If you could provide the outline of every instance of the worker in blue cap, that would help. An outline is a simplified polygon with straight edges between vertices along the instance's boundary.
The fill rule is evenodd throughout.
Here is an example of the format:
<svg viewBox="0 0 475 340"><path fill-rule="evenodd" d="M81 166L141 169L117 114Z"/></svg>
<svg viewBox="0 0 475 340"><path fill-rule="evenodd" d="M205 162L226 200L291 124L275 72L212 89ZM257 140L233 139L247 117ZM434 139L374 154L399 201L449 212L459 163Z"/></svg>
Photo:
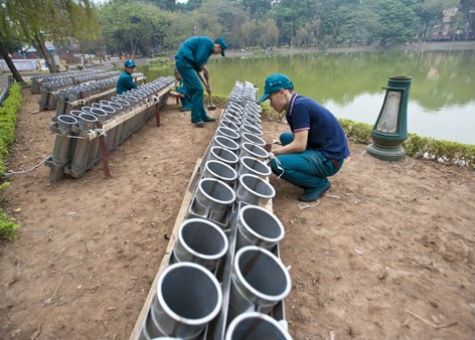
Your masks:
<svg viewBox="0 0 475 340"><path fill-rule="evenodd" d="M270 163L273 173L287 181L304 189L304 193L297 198L302 202L311 202L316 200L330 188L331 184L327 177L334 175L342 168L344 160L350 153L345 133L335 116L327 109L310 98L296 94L292 82L285 74L271 74L265 81L264 95L257 101L260 103L268 99L275 110L280 113L285 111L286 119L291 131L282 133L279 139L282 146L271 151L273 157Z"/></svg>
<svg viewBox="0 0 475 340"><path fill-rule="evenodd" d="M180 74L183 80L185 89L191 98L191 122L198 127L204 127L205 123L215 121L215 119L207 115L204 105L203 84L211 97L211 86L210 82L209 71L206 65L209 58L212 54L225 56L224 52L229 45L222 38L218 38L214 42L211 38L203 36L196 36L188 39L181 45L175 57L176 63L176 67Z"/></svg>
<svg viewBox="0 0 475 340"><path fill-rule="evenodd" d="M136 83L133 80L132 75L136 66L135 62L131 59L127 59L124 64L124 70L117 80L116 89L117 94L121 94L128 91L132 89L136 89L137 87Z"/></svg>

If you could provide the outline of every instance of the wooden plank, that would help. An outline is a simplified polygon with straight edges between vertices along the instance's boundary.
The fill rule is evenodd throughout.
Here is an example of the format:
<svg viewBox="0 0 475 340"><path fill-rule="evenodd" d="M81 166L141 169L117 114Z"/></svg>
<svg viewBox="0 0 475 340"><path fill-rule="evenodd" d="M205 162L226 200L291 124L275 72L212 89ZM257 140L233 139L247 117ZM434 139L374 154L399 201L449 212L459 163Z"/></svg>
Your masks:
<svg viewBox="0 0 475 340"><path fill-rule="evenodd" d="M170 236L168 244L163 258L153 282L141 311L130 336L129 340L138 340L143 325L151 306L158 280L162 272L168 264L177 235L177 233L186 216L192 198L193 192L187 189L183 198L181 206L176 219L174 227ZM190 183L193 180L198 170L201 163L201 159L197 159L193 173L190 179Z"/></svg>

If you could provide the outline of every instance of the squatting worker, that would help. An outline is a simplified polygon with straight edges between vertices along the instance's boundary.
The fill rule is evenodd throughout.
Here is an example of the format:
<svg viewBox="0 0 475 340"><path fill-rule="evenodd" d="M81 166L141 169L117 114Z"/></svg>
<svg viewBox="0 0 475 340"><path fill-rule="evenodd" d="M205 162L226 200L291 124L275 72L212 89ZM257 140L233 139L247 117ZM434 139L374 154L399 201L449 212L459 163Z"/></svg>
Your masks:
<svg viewBox="0 0 475 340"><path fill-rule="evenodd" d="M137 86L133 80L132 75L136 66L134 61L129 59L127 59L124 64L124 70L117 80L116 89L117 94L121 94L128 91L132 89L136 89L138 87Z"/></svg>
<svg viewBox="0 0 475 340"><path fill-rule="evenodd" d="M215 119L208 116L204 106L204 99L202 82L208 93L211 93L211 88L209 75L209 71L205 65L212 54L225 56L224 52L228 45L222 38L218 38L214 42L211 38L203 36L197 36L188 39L181 45L175 57L176 63L176 67L183 80L184 86L191 98L191 121L198 127L203 127L205 122L215 121Z"/></svg>
<svg viewBox="0 0 475 340"><path fill-rule="evenodd" d="M299 201L306 202L315 201L330 188L331 184L327 178L337 173L341 168L345 159L350 153L346 137L343 129L337 120L330 111L312 99L294 93L294 85L286 75L280 74L271 74L265 81L264 95L259 99L259 103L269 99L272 107L279 113L286 111L286 119L292 132L283 132L280 136L281 147L271 151L275 157L270 162L273 173L285 180L304 189L304 193L298 197Z"/></svg>

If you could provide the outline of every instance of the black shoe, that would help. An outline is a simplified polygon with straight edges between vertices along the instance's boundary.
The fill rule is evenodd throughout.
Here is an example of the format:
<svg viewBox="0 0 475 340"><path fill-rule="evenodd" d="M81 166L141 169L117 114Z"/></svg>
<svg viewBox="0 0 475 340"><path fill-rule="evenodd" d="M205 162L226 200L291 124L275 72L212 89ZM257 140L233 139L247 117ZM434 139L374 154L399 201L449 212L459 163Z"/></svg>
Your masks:
<svg viewBox="0 0 475 340"><path fill-rule="evenodd" d="M205 126L205 123L203 121L199 121L193 124L196 125L194 126L201 128Z"/></svg>
<svg viewBox="0 0 475 340"><path fill-rule="evenodd" d="M217 120L214 118L210 117L206 117L204 120L204 122L214 122Z"/></svg>

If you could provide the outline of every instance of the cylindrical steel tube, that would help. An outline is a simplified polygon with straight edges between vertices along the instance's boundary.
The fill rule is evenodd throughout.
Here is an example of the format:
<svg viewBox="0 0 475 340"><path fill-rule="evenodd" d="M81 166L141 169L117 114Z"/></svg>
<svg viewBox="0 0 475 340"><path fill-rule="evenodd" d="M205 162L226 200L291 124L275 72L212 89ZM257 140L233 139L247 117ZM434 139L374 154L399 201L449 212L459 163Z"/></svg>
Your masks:
<svg viewBox="0 0 475 340"><path fill-rule="evenodd" d="M235 318L227 328L225 340L243 340L258 339L281 340L292 340L291 336L290 336L281 324L270 316L256 312L247 312L239 315Z"/></svg>
<svg viewBox="0 0 475 340"><path fill-rule="evenodd" d="M156 330L165 336L173 336L185 339L197 339L209 322L215 318L221 308L222 302L222 294L220 286L216 278L207 270L203 267L197 264L189 262L183 262L169 265L159 277L151 312Z"/></svg>
<svg viewBox="0 0 475 340"><path fill-rule="evenodd" d="M217 267L220 261L226 253L229 245L227 237L223 231L215 224L205 219L197 218L192 218L184 221L180 227L177 239L173 247L173 258L178 262L182 262L187 261L199 264L211 271Z"/></svg>
<svg viewBox="0 0 475 340"><path fill-rule="evenodd" d="M253 205L247 205L239 210L236 223L237 225L237 230L236 249L239 249L245 246L252 245L256 245L270 250L284 237L285 233L283 225L277 217L266 209Z"/></svg>
<svg viewBox="0 0 475 340"><path fill-rule="evenodd" d="M239 314L249 310L258 311L262 313L269 313L273 307L290 293L291 287L290 275L279 258L264 248L255 246L246 246L237 251L231 273L231 286L229 298L229 303L228 320L231 321Z"/></svg>

